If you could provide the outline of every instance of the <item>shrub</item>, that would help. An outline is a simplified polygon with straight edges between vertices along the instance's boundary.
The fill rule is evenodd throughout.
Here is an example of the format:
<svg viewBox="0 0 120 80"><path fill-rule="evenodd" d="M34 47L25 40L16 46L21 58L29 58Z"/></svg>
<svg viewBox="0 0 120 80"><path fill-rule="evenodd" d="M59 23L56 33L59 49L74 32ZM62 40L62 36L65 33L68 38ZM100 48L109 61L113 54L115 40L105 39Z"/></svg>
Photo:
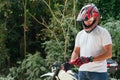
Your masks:
<svg viewBox="0 0 120 80"><path fill-rule="evenodd" d="M11 76L14 80L40 80L40 75L41 75L46 72L47 72L48 69L44 59L39 56L41 55L37 52L36 54L32 55L33 54L28 54L26 58L27 59L25 59L21 62L17 62L19 63L18 67L14 67L10 68L10 73L7 75Z"/></svg>

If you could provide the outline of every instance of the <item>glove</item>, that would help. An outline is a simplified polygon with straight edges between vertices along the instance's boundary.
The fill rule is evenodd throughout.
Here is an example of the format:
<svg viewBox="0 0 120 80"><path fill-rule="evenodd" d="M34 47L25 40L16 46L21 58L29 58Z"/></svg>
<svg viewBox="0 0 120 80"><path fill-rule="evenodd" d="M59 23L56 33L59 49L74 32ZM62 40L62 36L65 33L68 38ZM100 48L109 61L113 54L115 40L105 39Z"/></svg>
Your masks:
<svg viewBox="0 0 120 80"><path fill-rule="evenodd" d="M82 59L80 57L76 59L73 61L69 63L72 65L77 65L79 67L83 64Z"/></svg>
<svg viewBox="0 0 120 80"><path fill-rule="evenodd" d="M74 66L72 65L71 64L67 62L68 63L63 63L62 65L62 69L65 71L71 70L70 69Z"/></svg>
<svg viewBox="0 0 120 80"><path fill-rule="evenodd" d="M93 62L94 57L90 56L92 57L80 57L69 63L72 65L77 65L79 67L83 64L91 62Z"/></svg>

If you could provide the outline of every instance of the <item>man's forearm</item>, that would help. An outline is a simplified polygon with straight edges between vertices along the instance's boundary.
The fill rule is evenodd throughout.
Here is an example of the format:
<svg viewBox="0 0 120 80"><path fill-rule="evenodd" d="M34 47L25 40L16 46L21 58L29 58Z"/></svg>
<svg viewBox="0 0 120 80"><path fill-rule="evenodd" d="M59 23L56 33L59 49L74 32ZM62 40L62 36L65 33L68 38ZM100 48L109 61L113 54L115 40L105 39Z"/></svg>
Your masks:
<svg viewBox="0 0 120 80"><path fill-rule="evenodd" d="M80 53L80 47L75 47L72 53L70 61L74 61L75 59L79 57Z"/></svg>
<svg viewBox="0 0 120 80"><path fill-rule="evenodd" d="M94 56L93 62L94 61L99 61L107 59L112 57L112 53L101 53L101 55Z"/></svg>
<svg viewBox="0 0 120 80"><path fill-rule="evenodd" d="M99 55L94 56L94 60L92 61L99 61L107 59L112 57L112 44L108 44L110 45L107 45L103 47L104 51Z"/></svg>
<svg viewBox="0 0 120 80"><path fill-rule="evenodd" d="M70 61L74 61L77 57L78 59L79 54L78 56L78 53L73 52L71 56L71 57Z"/></svg>

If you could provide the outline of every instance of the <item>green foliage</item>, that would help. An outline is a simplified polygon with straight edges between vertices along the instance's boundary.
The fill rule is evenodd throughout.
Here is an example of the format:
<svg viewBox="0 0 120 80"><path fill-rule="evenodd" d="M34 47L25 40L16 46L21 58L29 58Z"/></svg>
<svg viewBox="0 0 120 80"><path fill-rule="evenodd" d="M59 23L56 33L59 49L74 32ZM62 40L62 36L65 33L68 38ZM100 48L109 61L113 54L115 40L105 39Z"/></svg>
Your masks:
<svg viewBox="0 0 120 80"><path fill-rule="evenodd" d="M56 2L56 4L51 6L52 5L50 5L45 2L44 2L48 7L49 8L52 15L51 22L50 24L46 26L48 28L43 30L46 32L44 33L49 35L46 35L46 36L50 39L44 42L45 50L45 51L47 54L46 58L48 62L48 66L49 65L55 61L56 60L61 61L59 62L67 61L67 59L69 59L72 52L72 49L71 48L73 47L74 41L75 36L78 31L76 27L75 16L75 14L76 12L74 7L71 8L73 9L69 9L69 6L75 6L76 8L76 0L74 2L74 4L72 4L68 1L69 2L65 1L64 0L64 5L63 3L61 4ZM51 8L54 6L55 10ZM72 12L74 13L71 13Z"/></svg>
<svg viewBox="0 0 120 80"><path fill-rule="evenodd" d="M114 9L115 5L115 1L117 0L109 0L109 2L106 0L107 1L103 0L100 0L98 4L98 7L100 11L102 19L106 19L114 16L115 14L115 10ZM113 12L113 10L114 10L114 11ZM108 13L108 14L107 15L107 13Z"/></svg>
<svg viewBox="0 0 120 80"><path fill-rule="evenodd" d="M0 76L0 80L14 80L14 78L12 78L12 77L8 75L7 77L3 76Z"/></svg>
<svg viewBox="0 0 120 80"><path fill-rule="evenodd" d="M0 38L0 74L4 74L8 71L6 71L8 67L9 65L10 67L9 60L8 49L6 48L5 41L7 36L6 33L7 32L6 27L6 23L1 23L0 26L0 35L1 33ZM7 63L7 64L6 65L6 63Z"/></svg>
<svg viewBox="0 0 120 80"><path fill-rule="evenodd" d="M21 61L17 63L19 63L18 67L14 67L10 68L10 73L7 75L11 76L14 80L40 80L40 75L41 75L46 72L47 72L48 69L44 67L46 66L47 67L44 59L40 57L40 56L39 52L36 52L36 54L32 55L31 54L27 55L26 59L24 59L21 63Z"/></svg>

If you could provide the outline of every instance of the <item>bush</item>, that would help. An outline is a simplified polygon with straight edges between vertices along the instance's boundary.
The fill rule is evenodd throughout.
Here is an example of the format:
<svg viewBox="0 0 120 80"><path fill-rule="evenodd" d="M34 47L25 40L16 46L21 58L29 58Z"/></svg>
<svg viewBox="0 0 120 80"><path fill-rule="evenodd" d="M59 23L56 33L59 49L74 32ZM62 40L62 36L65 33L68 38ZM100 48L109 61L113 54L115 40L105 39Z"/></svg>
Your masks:
<svg viewBox="0 0 120 80"><path fill-rule="evenodd" d="M11 73L7 74L15 80L42 80L40 79L40 75L41 75L46 72L47 72L48 68L47 70L47 66L44 59L39 56L41 55L37 52L36 54L32 55L33 54L28 54L26 58L27 59L25 59L21 62L17 62L19 63L18 67L14 67L10 68L10 72Z"/></svg>

